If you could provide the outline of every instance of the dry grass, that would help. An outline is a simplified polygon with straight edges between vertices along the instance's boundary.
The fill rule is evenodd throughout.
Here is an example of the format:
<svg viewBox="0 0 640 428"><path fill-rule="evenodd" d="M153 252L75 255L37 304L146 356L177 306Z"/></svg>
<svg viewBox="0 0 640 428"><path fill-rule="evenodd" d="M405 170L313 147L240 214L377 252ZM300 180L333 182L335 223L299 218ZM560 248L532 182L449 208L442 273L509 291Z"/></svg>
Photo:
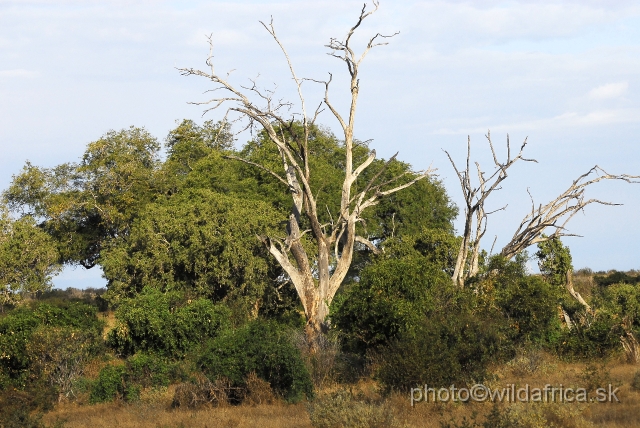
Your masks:
<svg viewBox="0 0 640 428"><path fill-rule="evenodd" d="M103 339L107 340L106 339L108 334L115 326L117 322L115 315L115 312L111 311L106 311L108 312L103 312L98 314L99 318L105 322L103 333Z"/></svg>
<svg viewBox="0 0 640 428"><path fill-rule="evenodd" d="M640 367L619 361L609 362L604 369L599 365L590 365L564 362L542 353L523 353L512 362L495 368L489 386L495 388L509 384L524 385L543 388L546 384L582 387L587 383L610 382L619 387L618 397L621 403L568 403L502 404L498 407L523 427L566 428L597 427L611 428L640 426L640 392L631 388L634 376ZM60 420L67 428L82 427L221 427L312 427L306 404L288 405L270 396L265 385L256 383L254 398L239 406L206 407L196 410L173 409L170 405L175 392L175 386L162 390L150 390L143 393L140 402L126 404L121 402L95 405L80 405L76 403L61 403L42 420L49 426ZM459 425L463 417L482 423L494 405L490 403L417 403L412 407L407 394L395 394L385 399L378 395L376 383L369 381L363 381L351 387L352 392L366 402L375 402L390 408L399 425L409 428L416 427L441 427L442 422L456 421L452 426ZM321 391L319 395L336 391L340 387L334 385Z"/></svg>
<svg viewBox="0 0 640 428"><path fill-rule="evenodd" d="M225 427L263 427L268 428L289 427L312 427L304 404L290 405L279 402L271 404L256 404L237 406L208 407L197 410L172 409L171 404L176 387L171 387L163 391L154 391L144 394L139 402L128 404L120 402L91 405L79 405L75 403L61 404L53 411L45 415L43 422L49 426L61 421L65 428L93 427L98 428L116 427L123 428L139 428L200 427L204 428Z"/></svg>

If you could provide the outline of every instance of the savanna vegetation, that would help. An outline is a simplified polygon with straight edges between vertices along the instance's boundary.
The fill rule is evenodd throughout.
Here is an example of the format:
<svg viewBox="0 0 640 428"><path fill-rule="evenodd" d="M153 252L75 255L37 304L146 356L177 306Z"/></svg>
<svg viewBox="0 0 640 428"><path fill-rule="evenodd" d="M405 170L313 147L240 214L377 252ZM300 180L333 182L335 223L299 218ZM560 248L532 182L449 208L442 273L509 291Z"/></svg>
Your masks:
<svg viewBox="0 0 640 428"><path fill-rule="evenodd" d="M352 107L339 136L305 116L285 121L277 109L260 110L219 76L185 68L184 73L204 76L236 96L232 110L246 115L256 131L250 140L238 145L230 121L179 122L162 144L142 127L111 131L89 144L80 160L45 169L27 162L2 195L0 231L0 427L85 426L258 426L369 427L406 426L474 427L625 426L640 417L640 273L576 271L553 205L525 218L513 241L495 256L479 249L487 218L483 207L491 177L474 190L469 171L457 171L467 203L465 231L459 236L452 225L459 211L440 181L429 172L417 172L397 158L378 159L370 146L352 135L360 63L349 45L350 36L370 12L363 12L344 43L332 39L330 46L351 74ZM479 382L496 387L506 383L540 385L560 383L594 389L611 383L620 388L621 403L596 404L422 403L412 407L408 394L414 387L468 387ZM106 290L52 290L51 279L64 267L103 268ZM583 209L584 175L554 202L577 200L575 210ZM502 181L518 157L496 165L497 183ZM529 262L538 262L540 274L528 272ZM341 118L326 97L324 102L337 118ZM274 26L264 26L276 40ZM364 53L377 44L375 36ZM628 181L631 176L607 176Z"/></svg>

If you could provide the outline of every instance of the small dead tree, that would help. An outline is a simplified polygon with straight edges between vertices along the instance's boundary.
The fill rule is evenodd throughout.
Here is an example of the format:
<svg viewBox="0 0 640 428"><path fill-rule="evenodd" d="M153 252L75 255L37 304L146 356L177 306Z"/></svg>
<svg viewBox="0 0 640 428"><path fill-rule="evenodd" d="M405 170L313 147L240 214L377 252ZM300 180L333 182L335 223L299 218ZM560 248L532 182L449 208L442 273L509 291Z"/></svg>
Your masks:
<svg viewBox="0 0 640 428"><path fill-rule="evenodd" d="M302 303L307 321L306 331L311 350L315 351L319 336L328 327L325 323L329 307L351 264L355 243L359 242L370 248L376 248L370 241L356 234L356 227L364 210L378 203L380 198L399 191L430 175L432 170L417 173L408 180L404 174L387 181L382 180L383 174L395 157L391 158L360 191L353 191L354 184L363 172L375 160L375 151L360 165L354 166L353 155L356 109L360 87L359 70L362 61L372 48L387 44L384 39L390 37L379 33L370 38L362 53L358 56L352 48L352 36L365 20L378 9L378 2L374 2L374 8L368 12L364 4L355 24L349 30L344 40L329 39L330 55L344 62L349 74L350 107L344 117L329 100L329 87L333 76L326 81L298 78L288 54L276 34L273 23L261 23L273 38L283 52L299 97L301 111L295 116L285 117L280 111L294 107L291 103L275 100L273 91L260 90L252 80L251 86L234 87L228 80L228 73L225 77L216 71L213 64L212 41L209 37L210 54L206 62L209 71L188 68L178 69L184 75L205 77L216 85L211 91L220 91L227 94L198 104L212 104L205 112L227 105L227 114L238 114L237 119L247 119L247 127L257 126L263 130L279 152L282 162L281 173L255 162L232 156L228 158L251 165L266 172L289 189L292 199L292 208L286 223L285 238L261 237L268 250L284 270L292 282ZM329 224L322 224L319 219L317 200L311 189L312 173L309 164L309 133L324 104L340 124L344 138L345 155L344 176L341 193L340 210ZM324 87L324 98L311 118L307 114L302 85L306 81L321 83ZM295 117L299 118L304 131L302 136L295 137L283 131L292 125ZM313 240L315 253L310 255L300 241L306 233ZM303 217L309 228L301 231ZM258 105L253 99L263 103Z"/></svg>
<svg viewBox="0 0 640 428"><path fill-rule="evenodd" d="M479 163L475 161L478 179L477 188L472 183L470 161L470 139L468 139L468 146L466 166L464 170L459 170L449 153L445 151L459 179L465 202L465 224L461 243L452 280L461 287L465 281L478 273L478 262L480 247L480 242L486 231L488 215L506 208L506 206L487 213L484 207L487 199L492 192L500 189L499 184L507 178L507 169L519 160L538 163L536 160L522 157L522 153L527 143L526 138L517 156L512 159L509 139L507 135L507 160L503 164L498 161L489 132L486 136L489 143L495 166L494 172L487 178L481 169ZM620 180L630 183L638 183L639 176L609 174L597 165L575 180L571 186L548 204L536 207L532 200L532 210L522 221L512 238L499 253L503 256L510 259L532 245L563 236L580 236L575 234L566 233L566 225L573 216L590 204L595 203L605 205L622 205L594 199L585 199L584 194L587 187L603 180ZM572 296L590 311L590 308L578 293L574 291L569 276L567 286ZM551 235L544 235L548 228L556 229ZM586 179L593 174L601 174L588 180Z"/></svg>
<svg viewBox="0 0 640 428"><path fill-rule="evenodd" d="M506 208L506 206L487 213L484 206L487 199L494 190L500 190L499 184L507 178L507 171L513 164L519 160L530 162L538 162L535 160L522 157L522 153L527 143L526 138L523 143L517 156L511 159L511 154L509 137L507 134L507 160L503 163L499 162L491 140L490 131L486 135L496 169L487 177L481 169L479 163L475 162L478 180L477 188L472 183L470 161L470 137L468 137L468 146L466 164L466 168L460 172L449 153L445 151L459 179L465 202L465 219L463 236L452 279L457 284L462 287L466 279L475 276L478 272L480 242L486 231L488 215Z"/></svg>

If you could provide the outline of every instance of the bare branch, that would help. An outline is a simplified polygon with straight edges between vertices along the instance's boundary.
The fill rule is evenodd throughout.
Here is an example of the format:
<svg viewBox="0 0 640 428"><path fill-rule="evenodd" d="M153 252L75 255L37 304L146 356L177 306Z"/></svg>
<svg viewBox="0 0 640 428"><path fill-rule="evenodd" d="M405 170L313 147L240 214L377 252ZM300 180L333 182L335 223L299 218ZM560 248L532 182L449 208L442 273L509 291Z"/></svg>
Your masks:
<svg viewBox="0 0 640 428"><path fill-rule="evenodd" d="M291 189L290 184L276 173L269 169L257 163L232 155L224 155L223 158L235 160L251 165L260 169L268 173L277 179L286 186Z"/></svg>
<svg viewBox="0 0 640 428"><path fill-rule="evenodd" d="M475 162L478 185L474 186L471 181L471 172L470 168L471 160L470 136L467 141L467 151L466 166L464 170L459 170L449 153L445 152L458 177L465 202L465 219L463 237L452 277L453 281L461 287L468 278L475 275L478 271L478 263L481 240L487 229L488 215L506 209L506 206L489 212L485 212L485 203L492 192L501 190L500 184L508 177L507 170L519 160L530 162L538 162L533 159L527 159L522 156L523 151L527 143L527 138L523 143L517 156L512 159L509 136L507 134L507 159L503 164L499 161L488 130L486 136L495 167L494 171L487 177L481 168L479 163Z"/></svg>
<svg viewBox="0 0 640 428"><path fill-rule="evenodd" d="M360 236L356 236L355 241L364 245L371 251L375 254L380 254L381 251L370 241Z"/></svg>
<svg viewBox="0 0 640 428"><path fill-rule="evenodd" d="M621 205L596 199L585 200L584 195L586 188L591 185L603 180L620 180L629 183L638 183L639 176L609 174L597 165L580 176L562 193L556 198L545 205L540 205L536 208L530 193L532 204L532 210L521 222L509 243L502 249L501 254L507 258L511 258L531 245L561 236L578 236L578 235L566 233L566 225L570 219L587 206L593 203L612 206ZM554 232L548 236L543 236L547 228L555 228ZM583 181L592 174L601 174L591 180Z"/></svg>

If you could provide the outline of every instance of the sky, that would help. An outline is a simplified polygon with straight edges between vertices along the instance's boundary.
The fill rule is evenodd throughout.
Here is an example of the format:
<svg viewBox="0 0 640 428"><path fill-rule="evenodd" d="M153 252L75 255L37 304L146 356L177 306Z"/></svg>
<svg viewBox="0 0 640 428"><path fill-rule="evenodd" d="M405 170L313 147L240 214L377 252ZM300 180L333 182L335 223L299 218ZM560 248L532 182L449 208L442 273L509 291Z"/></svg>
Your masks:
<svg viewBox="0 0 640 428"><path fill-rule="evenodd" d="M500 159L506 158L507 133L515 151L527 137L526 155L539 163L516 163L499 191L487 201L487 210L509 206L489 217L485 247L505 245L531 207L527 188L536 204L549 202L596 164L610 173L640 175L640 5L635 1L382 1L379 10L355 33L354 46L361 49L371 35L401 33L370 52L363 62L355 134L361 140L373 139L371 145L382 158L395 154L418 170L432 166L459 207L463 201L457 178L443 150L447 150L460 165L465 161L467 136L471 139L472 157L488 172L492 164L485 135L489 129ZM349 95L344 64L326 54L330 37L342 38L358 16L362 1L184 1L0 0L0 189L5 189L27 160L44 168L80 159L87 144L111 130L141 125L161 140L184 117L199 122L224 116L221 110L202 115L205 107L188 103L206 100L211 84L203 78L180 76L177 67L204 68L208 53L207 34L213 38L215 68L237 85L246 85L252 79L298 107L295 90L281 51L259 22L272 20L299 76L323 80L333 73L330 97L343 112ZM589 267L595 271L640 269L640 184L601 182L588 189L586 197L624 204L616 207L591 205L569 222L568 231L584 237L566 238L576 268ZM99 270L67 269L53 281L57 288L98 286L106 284ZM307 81L303 87L308 106L321 102L321 88ZM338 125L326 111L317 121L338 132Z"/></svg>

